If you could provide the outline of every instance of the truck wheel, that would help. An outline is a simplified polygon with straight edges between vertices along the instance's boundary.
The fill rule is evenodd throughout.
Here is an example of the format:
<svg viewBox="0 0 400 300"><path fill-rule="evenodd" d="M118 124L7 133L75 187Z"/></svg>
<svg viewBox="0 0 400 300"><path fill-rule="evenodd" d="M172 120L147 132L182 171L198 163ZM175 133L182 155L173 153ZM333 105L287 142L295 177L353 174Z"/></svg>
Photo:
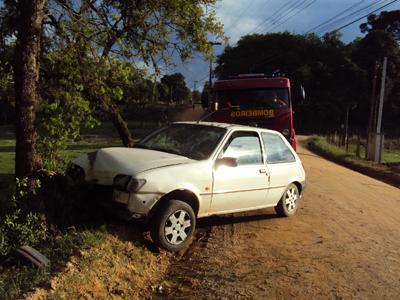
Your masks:
<svg viewBox="0 0 400 300"><path fill-rule="evenodd" d="M282 197L278 203L275 207L275 209L278 215L284 217L290 217L296 214L298 207L298 202L300 198L299 193L297 186L293 183L291 183L287 188Z"/></svg>
<svg viewBox="0 0 400 300"><path fill-rule="evenodd" d="M176 252L180 250L188 244L192 238L196 223L196 218L192 208L189 204L179 200L171 200L162 205L153 218L151 222L151 236L154 242L160 247L170 251Z"/></svg>

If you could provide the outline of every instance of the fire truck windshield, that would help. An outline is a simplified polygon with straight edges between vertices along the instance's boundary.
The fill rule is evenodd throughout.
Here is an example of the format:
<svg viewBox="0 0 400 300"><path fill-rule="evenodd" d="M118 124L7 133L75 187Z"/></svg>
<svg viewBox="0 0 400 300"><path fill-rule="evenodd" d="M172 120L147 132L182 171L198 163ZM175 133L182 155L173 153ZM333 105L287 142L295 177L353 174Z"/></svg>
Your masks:
<svg viewBox="0 0 400 300"><path fill-rule="evenodd" d="M282 88L271 88L269 89L261 89L221 90L217 91L216 95L219 107L222 108L228 108L232 106L236 106L242 109L245 108L259 108L278 109L287 108L289 105L289 96L288 89Z"/></svg>

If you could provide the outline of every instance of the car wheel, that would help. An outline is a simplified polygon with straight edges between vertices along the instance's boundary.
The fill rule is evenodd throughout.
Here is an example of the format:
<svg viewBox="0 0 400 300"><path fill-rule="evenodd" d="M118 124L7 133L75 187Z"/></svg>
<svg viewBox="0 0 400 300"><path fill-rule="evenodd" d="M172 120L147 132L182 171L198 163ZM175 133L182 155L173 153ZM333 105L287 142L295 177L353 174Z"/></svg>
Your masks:
<svg viewBox="0 0 400 300"><path fill-rule="evenodd" d="M278 215L285 217L289 217L294 215L297 211L298 207L298 203L300 198L299 192L297 186L293 183L291 183L286 190L275 208L276 211Z"/></svg>
<svg viewBox="0 0 400 300"><path fill-rule="evenodd" d="M151 236L154 242L160 247L170 251L176 252L180 250L188 244L192 238L196 223L196 218L192 208L189 204L179 200L170 200L158 210L151 223Z"/></svg>

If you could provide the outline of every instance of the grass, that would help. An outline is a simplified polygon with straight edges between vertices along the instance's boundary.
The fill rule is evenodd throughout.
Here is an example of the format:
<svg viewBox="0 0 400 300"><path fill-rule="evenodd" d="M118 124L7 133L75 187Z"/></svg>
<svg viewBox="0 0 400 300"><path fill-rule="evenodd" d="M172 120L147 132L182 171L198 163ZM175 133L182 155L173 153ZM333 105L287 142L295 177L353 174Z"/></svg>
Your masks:
<svg viewBox="0 0 400 300"><path fill-rule="evenodd" d="M393 185L400 188L400 142L397 140L387 140L385 143L385 149L383 155L383 163L376 163L371 161L367 161L362 158L365 156L365 148L360 153L360 157L357 157L355 149L356 149L356 144L350 142L348 152L343 148L328 143L324 137L320 136L312 136L311 138L304 141L304 145L313 151L325 157L355 170Z"/></svg>
<svg viewBox="0 0 400 300"><path fill-rule="evenodd" d="M96 250L101 245L107 245L111 250L115 245L117 240L116 233L106 225L106 220L100 220L96 223L88 225L78 225L76 229L54 234L49 241L37 249L51 260L51 268L38 270L34 268L20 265L8 266L0 266L0 299L14 299L20 297L22 293L39 286L46 287L46 283L48 283L61 272L65 271L69 261L75 257L83 258L75 261L75 272L82 269L93 270L93 265L98 264L98 260L102 261L104 255L108 255L108 261L114 260L107 249L103 252ZM11 126L0 126L0 218L2 217L14 187L15 140ZM122 145L111 124L106 123L92 130L83 131L80 140L67 145L67 149L61 152L62 159L66 162L80 155L102 148ZM91 278L82 278L89 275L82 271L81 275L66 275L66 279L59 280L65 283L60 285L60 291L55 294L55 298L63 297L70 299L74 298L80 293L73 287L78 287L85 281L90 282ZM143 268L139 275L148 271L144 257L143 252L149 254L141 241L138 247L134 246L134 253L138 258L122 257L122 261L132 258L133 263L139 260ZM136 140L154 128L155 123L144 123L140 124L130 123L130 127L138 126L139 128L133 130ZM122 240L117 243L120 248L128 247ZM138 241L144 239L139 235L133 238ZM105 281L109 275L106 267L104 278ZM83 281L76 282L75 276ZM129 279L129 274L124 275ZM84 257L81 253L87 253ZM123 264L119 268L124 268ZM87 289L91 288L88 284Z"/></svg>
<svg viewBox="0 0 400 300"><path fill-rule="evenodd" d="M24 265L0 266L0 299L16 299L24 292L34 287L49 281L53 274L65 265L67 260L73 255L84 249L96 246L101 243L106 239L108 234L105 228L93 230L74 231L59 235L38 249L43 254L52 262L49 268L36 269L29 266Z"/></svg>
<svg viewBox="0 0 400 300"><path fill-rule="evenodd" d="M0 267L0 299L15 299L22 293L34 287L49 281L55 272L73 255L85 248L94 246L105 240L109 234L105 228L98 223L99 227L94 229L87 229L83 228L59 234L40 247L38 250L48 257L52 263L50 269L36 269L28 266L16 265L9 267ZM8 137L0 139L0 217L2 216L13 191L14 181L15 140ZM75 143L68 145L67 149L61 153L62 157L67 161L80 155L99 148L110 146L117 146L121 145L118 140L104 140L98 138L89 140L83 140L79 143Z"/></svg>

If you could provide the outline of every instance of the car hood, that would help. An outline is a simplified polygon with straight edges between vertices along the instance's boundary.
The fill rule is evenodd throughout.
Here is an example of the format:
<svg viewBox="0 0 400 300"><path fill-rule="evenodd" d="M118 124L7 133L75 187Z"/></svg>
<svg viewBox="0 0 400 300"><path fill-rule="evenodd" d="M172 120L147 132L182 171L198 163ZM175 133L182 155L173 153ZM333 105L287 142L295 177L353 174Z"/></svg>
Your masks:
<svg viewBox="0 0 400 300"><path fill-rule="evenodd" d="M135 176L140 173L147 170L174 165L188 163L194 161L186 157L169 153L145 149L135 148L127 148L118 147L114 148L106 148L78 157L71 162L83 168L85 172L85 180L99 184L107 185L111 185L115 176L119 174Z"/></svg>

